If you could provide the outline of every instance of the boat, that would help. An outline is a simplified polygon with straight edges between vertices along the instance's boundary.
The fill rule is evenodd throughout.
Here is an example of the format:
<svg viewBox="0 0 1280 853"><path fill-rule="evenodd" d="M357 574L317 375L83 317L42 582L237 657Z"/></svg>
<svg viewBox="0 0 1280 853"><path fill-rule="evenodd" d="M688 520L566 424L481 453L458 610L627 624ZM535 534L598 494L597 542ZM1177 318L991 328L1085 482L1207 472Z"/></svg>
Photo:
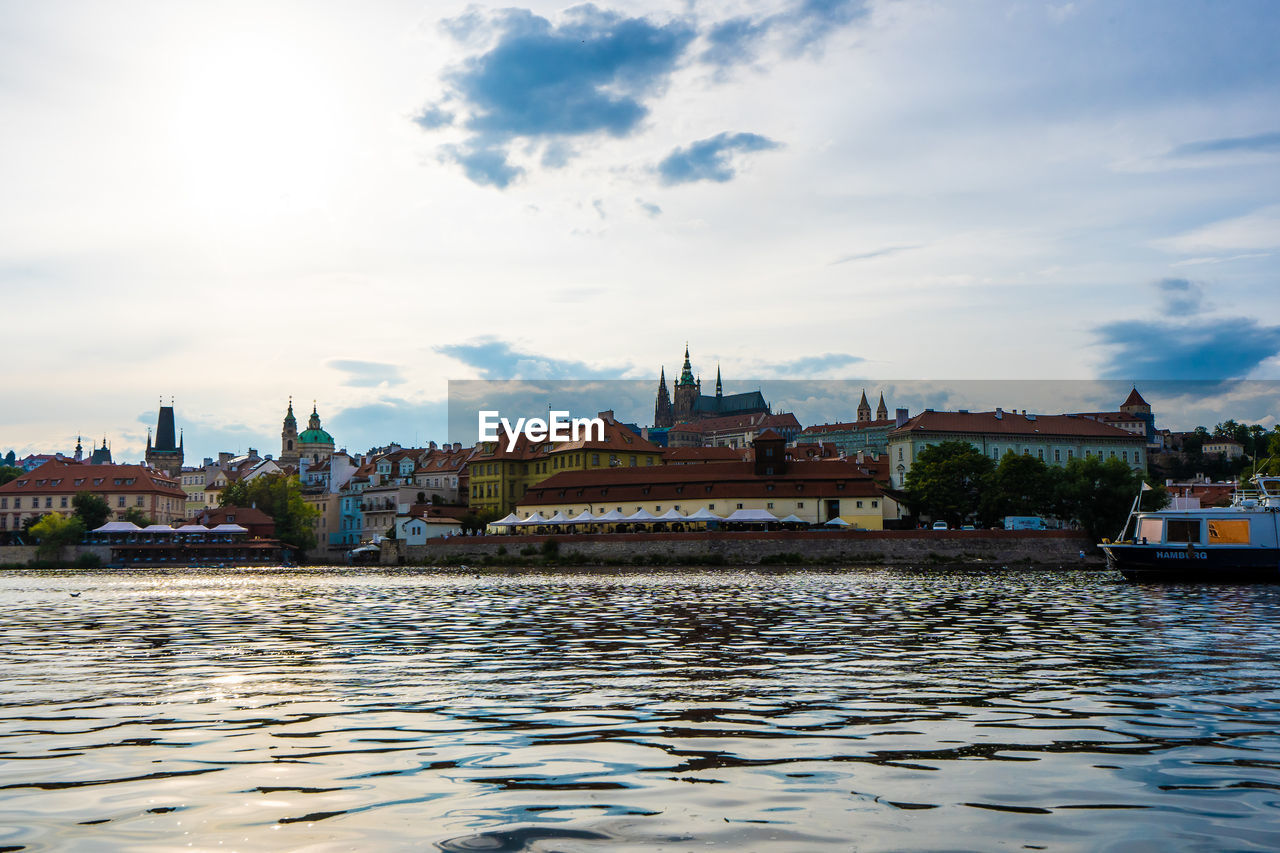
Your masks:
<svg viewBox="0 0 1280 853"><path fill-rule="evenodd" d="M1104 540L1099 546L1105 553L1109 567L1131 581L1231 582L1236 583L1280 582L1280 476L1257 476L1251 479L1252 488L1237 490L1229 507L1160 510L1149 512L1136 512L1137 501L1117 541Z"/></svg>

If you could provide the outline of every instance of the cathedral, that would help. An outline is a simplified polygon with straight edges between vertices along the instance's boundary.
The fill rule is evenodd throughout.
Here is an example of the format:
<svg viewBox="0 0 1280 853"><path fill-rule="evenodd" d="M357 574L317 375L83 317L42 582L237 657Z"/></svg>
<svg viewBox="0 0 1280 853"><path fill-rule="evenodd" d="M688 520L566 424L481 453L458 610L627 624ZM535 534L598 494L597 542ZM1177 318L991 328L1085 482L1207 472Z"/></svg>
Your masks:
<svg viewBox="0 0 1280 853"><path fill-rule="evenodd" d="M321 427L321 422L314 402L307 429L299 433L297 427L297 421L292 408L292 401L290 398L286 415L283 422L280 462L285 464L297 465L304 458L310 467L326 464L334 452L335 442L331 435Z"/></svg>
<svg viewBox="0 0 1280 853"><path fill-rule="evenodd" d="M653 424L655 428L667 428L678 424L726 416L757 414L770 414L771 410L760 391L724 395L719 367L717 373L714 396L701 394L701 378L696 378L692 370L688 346L686 346L682 371L678 381L673 385L674 397L668 393L664 367L661 371Z"/></svg>

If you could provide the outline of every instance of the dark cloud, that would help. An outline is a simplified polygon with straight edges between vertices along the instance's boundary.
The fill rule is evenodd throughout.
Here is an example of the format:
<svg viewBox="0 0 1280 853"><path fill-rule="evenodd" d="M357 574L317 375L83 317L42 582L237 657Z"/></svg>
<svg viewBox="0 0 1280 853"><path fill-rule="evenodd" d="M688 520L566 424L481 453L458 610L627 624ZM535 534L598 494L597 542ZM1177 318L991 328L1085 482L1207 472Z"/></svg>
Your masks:
<svg viewBox="0 0 1280 853"><path fill-rule="evenodd" d="M835 265L887 256L920 248L922 248L918 245L909 245L905 246L892 246L868 252L853 254L844 256L833 261L831 265Z"/></svg>
<svg viewBox="0 0 1280 853"><path fill-rule="evenodd" d="M1137 377L1157 379L1225 379L1241 377L1266 360L1280 353L1280 326L1264 326L1249 318L1201 319L1190 323L1132 320L1103 325L1098 333L1102 345L1116 348L1102 374L1109 378Z"/></svg>
<svg viewBox="0 0 1280 853"><path fill-rule="evenodd" d="M806 374L821 373L863 362L864 358L842 353L827 353L819 355L808 356L780 363L775 368L777 372L793 379L804 379Z"/></svg>
<svg viewBox="0 0 1280 853"><path fill-rule="evenodd" d="M1189 143L1174 148L1170 153L1174 156L1195 156L1205 154L1228 152L1280 152L1280 132L1271 132L1245 137L1234 137L1206 140Z"/></svg>
<svg viewBox="0 0 1280 853"><path fill-rule="evenodd" d="M504 187L520 173L506 163L509 142L518 138L555 144L566 138L602 134L622 137L634 133L648 113L645 100L660 92L694 34L691 24L679 20L661 24L584 5L568 10L559 26L524 9L507 9L483 20L474 11L445 23L446 31L464 41L486 27L495 41L487 51L468 59L445 76L450 100L466 107L467 116L460 122L473 136L453 157L476 183ZM438 107L429 107L416 120L426 128L442 116ZM552 166L566 162L573 150L564 146L547 155Z"/></svg>
<svg viewBox="0 0 1280 853"><path fill-rule="evenodd" d="M764 41L769 38L777 38L784 53L801 53L814 47L834 31L866 16L868 12L867 0L800 0L789 5L784 11L761 17L736 17L714 24L705 37L708 45L700 57L704 62L724 68L753 61L759 53Z"/></svg>
<svg viewBox="0 0 1280 853"><path fill-rule="evenodd" d="M418 115L414 117L414 122L424 129L432 130L451 125L455 118L454 113L448 111L437 105L433 105L424 108Z"/></svg>
<svg viewBox="0 0 1280 853"><path fill-rule="evenodd" d="M730 155L735 152L752 152L780 148L779 143L757 134L749 133L732 134L725 132L712 137L697 141L684 148L677 148L659 163L657 169L664 184L671 185L707 180L724 183L734 177L735 171L730 162Z"/></svg>
<svg viewBox="0 0 1280 853"><path fill-rule="evenodd" d="M1181 316L1196 312L1200 309L1203 299L1202 289L1200 285L1187 279L1181 278L1167 278L1156 282L1155 286L1160 293L1162 302L1161 306L1163 313L1173 316Z"/></svg>
<svg viewBox="0 0 1280 853"><path fill-rule="evenodd" d="M482 338L467 343L439 346L434 350L478 370L484 379L562 379L619 378L627 368L594 368L583 362L524 352L513 348L510 343L496 338Z"/></svg>
<svg viewBox="0 0 1280 853"><path fill-rule="evenodd" d="M376 362L346 359L332 359L327 362L326 366L348 374L343 384L350 387L376 387L383 384L392 386L406 382L398 365Z"/></svg>
<svg viewBox="0 0 1280 853"><path fill-rule="evenodd" d="M450 145L442 147L441 154L443 160L457 163L461 166L467 178L477 185L492 186L502 189L524 174L524 169L509 164L505 150L501 148L469 145L459 146Z"/></svg>

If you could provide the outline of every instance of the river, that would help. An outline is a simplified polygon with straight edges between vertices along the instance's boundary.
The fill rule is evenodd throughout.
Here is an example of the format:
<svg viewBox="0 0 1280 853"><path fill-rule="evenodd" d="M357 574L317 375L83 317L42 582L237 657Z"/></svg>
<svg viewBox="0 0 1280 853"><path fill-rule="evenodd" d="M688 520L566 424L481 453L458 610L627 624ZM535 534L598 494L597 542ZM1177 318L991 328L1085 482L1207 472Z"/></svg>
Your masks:
<svg viewBox="0 0 1280 853"><path fill-rule="evenodd" d="M0 850L399 850L488 851L1275 850L1280 843L1280 587L1128 586L1106 572L896 570L514 573L249 568L199 571L0 572Z"/></svg>

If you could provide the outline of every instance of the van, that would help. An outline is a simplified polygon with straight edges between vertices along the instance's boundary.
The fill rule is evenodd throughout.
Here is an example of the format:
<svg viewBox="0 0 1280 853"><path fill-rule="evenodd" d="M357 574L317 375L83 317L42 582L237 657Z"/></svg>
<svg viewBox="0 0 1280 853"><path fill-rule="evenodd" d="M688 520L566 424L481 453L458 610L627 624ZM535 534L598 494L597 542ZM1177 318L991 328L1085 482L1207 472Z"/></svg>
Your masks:
<svg viewBox="0 0 1280 853"><path fill-rule="evenodd" d="M1004 529L1009 530L1045 530L1046 527L1042 518L1037 517L1009 516L1004 518Z"/></svg>

